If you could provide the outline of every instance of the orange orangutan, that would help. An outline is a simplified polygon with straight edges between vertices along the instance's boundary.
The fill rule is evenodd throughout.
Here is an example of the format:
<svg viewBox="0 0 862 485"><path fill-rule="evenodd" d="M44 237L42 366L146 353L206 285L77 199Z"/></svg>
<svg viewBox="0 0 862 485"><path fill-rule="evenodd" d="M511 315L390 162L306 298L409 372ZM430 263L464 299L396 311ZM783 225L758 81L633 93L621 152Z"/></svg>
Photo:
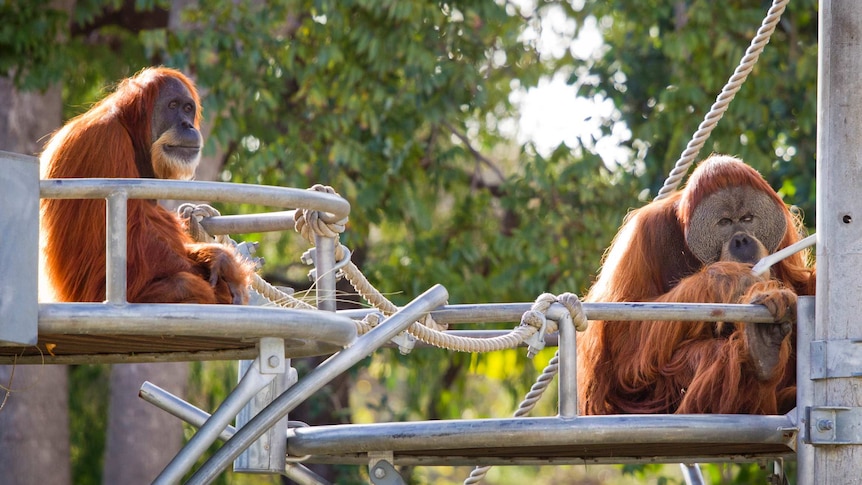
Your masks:
<svg viewBox="0 0 862 485"><path fill-rule="evenodd" d="M807 265L804 254L798 253L773 266L771 273L758 278L751 273L752 265L763 256L801 240L799 222L758 172L734 157L713 155L698 167L683 190L631 212L609 250L598 279L585 300L597 302L660 302L763 303L775 317L775 324L748 324L740 322L594 322L578 342L579 400L582 414L655 413L725 413L770 414L789 411L795 403L795 340L792 336L797 295L814 294L814 269Z"/></svg>
<svg viewBox="0 0 862 485"><path fill-rule="evenodd" d="M83 114L71 120L50 139L41 157L42 178L141 178L191 179L199 161L202 138L199 130L200 108L198 93L190 80L178 71L166 68L149 68L121 82L116 90ZM195 243L187 236L179 219L152 200L129 199L128 203L127 266L127 300L132 302L193 303L244 303L248 296L247 286L252 269L231 250L220 245ZM60 301L98 302L106 299L105 200L44 200L41 207L41 222L44 269L55 298Z"/></svg>

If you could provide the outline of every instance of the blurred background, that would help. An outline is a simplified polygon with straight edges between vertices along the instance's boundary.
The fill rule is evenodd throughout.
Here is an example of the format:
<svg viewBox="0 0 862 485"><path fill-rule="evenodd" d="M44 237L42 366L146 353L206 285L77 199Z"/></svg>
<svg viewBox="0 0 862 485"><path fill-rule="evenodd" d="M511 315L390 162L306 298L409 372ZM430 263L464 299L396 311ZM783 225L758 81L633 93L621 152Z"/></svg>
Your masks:
<svg viewBox="0 0 862 485"><path fill-rule="evenodd" d="M451 303L530 302L543 292L585 294L626 211L652 199L748 46L771 1L620 0L427 2L411 0L6 0L0 3L0 150L37 155L50 133L105 95L119 80L153 64L178 68L195 80L203 98L206 147L197 179L306 188L318 183L331 186L352 205L349 225L341 239L371 282L399 305L438 282L448 288ZM205 410L213 410L236 381L236 364L230 361L163 365L20 366L0 372L0 384L6 386L14 371L14 390L0 408L0 470L18 470L12 483L149 483L194 430L135 399L143 379L164 386ZM290 415L311 424L510 416L554 352L549 348L530 361L522 349L478 355L419 348L406 357L392 349L379 351ZM808 227L814 227L817 1L792 1L757 66L699 156L715 152L737 155L759 170L788 203L798 206ZM586 484L679 483L677 465L494 467L486 483ZM295 234L251 234L239 238L259 241L265 279L301 291L310 285L299 256L308 246ZM704 472L711 483L763 483L767 472L754 465L706 466ZM421 467L399 470L410 483L462 483L471 468ZM366 466L314 468L336 483L366 483ZM217 483L246 484L281 483L278 478L225 473ZM556 414L554 386L532 415ZM344 308L364 304L347 286L339 297ZM265 208L221 205L222 213L251 213ZM26 446L40 450L41 458L13 451ZM293 361L302 376L315 362ZM130 401L119 414L120 393Z"/></svg>

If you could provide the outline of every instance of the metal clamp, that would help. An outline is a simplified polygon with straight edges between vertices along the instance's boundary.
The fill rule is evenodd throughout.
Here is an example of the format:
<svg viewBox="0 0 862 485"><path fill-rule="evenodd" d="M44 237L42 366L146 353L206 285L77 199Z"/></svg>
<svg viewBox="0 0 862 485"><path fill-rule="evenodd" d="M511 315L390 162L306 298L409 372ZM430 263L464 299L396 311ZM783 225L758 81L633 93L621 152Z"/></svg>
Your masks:
<svg viewBox="0 0 862 485"><path fill-rule="evenodd" d="M523 341L528 345L527 357L532 358L545 347L545 336L547 329L547 318L543 318L541 327L532 335Z"/></svg>
<svg viewBox="0 0 862 485"><path fill-rule="evenodd" d="M394 461L392 452L384 452L382 453L369 453L369 474L371 481L374 485L404 485L405 483L403 479L391 463Z"/></svg>
<svg viewBox="0 0 862 485"><path fill-rule="evenodd" d="M259 242L251 242L245 241L238 243L236 243L232 240L230 241L234 243L235 250L243 257L254 264L255 270L259 270L265 265L265 258L254 256L259 248Z"/></svg>
<svg viewBox="0 0 862 485"><path fill-rule="evenodd" d="M809 408L808 433L809 440L812 445L857 445L862 444L862 408L858 407L823 406Z"/></svg>
<svg viewBox="0 0 862 485"><path fill-rule="evenodd" d="M339 244L344 256L342 259L336 262L332 269L335 273L337 281L342 278L343 274L340 270L350 262L352 253L345 245ZM302 254L301 259L302 262L307 265L311 265L315 264L315 260L316 248L310 248ZM317 277L317 269L311 269L308 274L310 281L316 281Z"/></svg>
<svg viewBox="0 0 862 485"><path fill-rule="evenodd" d="M261 374L283 374L286 370L284 338L265 337L260 339L258 344L259 350L259 354L260 370Z"/></svg>
<svg viewBox="0 0 862 485"><path fill-rule="evenodd" d="M812 341L810 345L811 353L811 379L841 378L850 377L862 377L862 339L858 339Z"/></svg>
<svg viewBox="0 0 862 485"><path fill-rule="evenodd" d="M406 331L402 331L392 339L392 342L398 345L399 350L402 355L406 355L410 353L415 346L416 338L410 334Z"/></svg>

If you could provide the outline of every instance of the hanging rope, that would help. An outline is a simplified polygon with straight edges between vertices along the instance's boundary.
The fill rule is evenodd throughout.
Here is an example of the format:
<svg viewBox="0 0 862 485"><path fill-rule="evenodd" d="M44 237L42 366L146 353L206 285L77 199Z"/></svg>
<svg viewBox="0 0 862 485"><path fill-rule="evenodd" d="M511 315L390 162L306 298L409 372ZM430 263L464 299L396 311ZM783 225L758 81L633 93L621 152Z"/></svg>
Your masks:
<svg viewBox="0 0 862 485"><path fill-rule="evenodd" d="M513 416L517 418L527 415L535 406L559 371L559 349L554 355L535 382ZM541 304L546 312L551 303L557 302L563 304L567 309L573 320L576 331L585 331L587 327L587 319L585 315L579 298L571 293L565 293L555 297L549 294L543 294L537 300L537 304ZM464 481L464 485L475 485L481 482L492 466L478 466L473 470L468 478ZM549 295L553 300L549 302ZM525 314L532 312L533 308Z"/></svg>
<svg viewBox="0 0 862 485"><path fill-rule="evenodd" d="M766 16L742 59L705 117L667 178L655 199L659 200L668 196L676 190L704 144L733 99L751 72L759 57L772 35L789 0L774 0Z"/></svg>

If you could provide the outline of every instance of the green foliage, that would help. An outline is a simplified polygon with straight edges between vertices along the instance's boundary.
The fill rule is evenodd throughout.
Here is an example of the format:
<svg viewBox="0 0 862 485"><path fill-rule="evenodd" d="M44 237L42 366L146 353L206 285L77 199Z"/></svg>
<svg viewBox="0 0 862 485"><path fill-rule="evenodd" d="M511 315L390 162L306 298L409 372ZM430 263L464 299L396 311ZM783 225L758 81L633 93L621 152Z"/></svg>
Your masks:
<svg viewBox="0 0 862 485"><path fill-rule="evenodd" d="M60 35L62 23L69 18L64 12L50 7L50 0L8 0L0 3L0 76L12 78L17 84L34 89L44 89L57 80L66 65L59 53L62 49L61 44L54 42L46 42L45 39L57 39ZM52 66L46 70L40 66Z"/></svg>
<svg viewBox="0 0 862 485"><path fill-rule="evenodd" d="M609 49L588 66L594 81L584 84L583 94L605 96L614 100L632 134L630 143L635 150L643 142L650 148L642 152L646 170L641 180L655 193L742 57L766 13L769 2L713 2L701 0L682 3L669 0L634 2L590 0L582 11L570 12L582 21L589 17L599 18ZM703 157L712 152L737 154L763 173L775 188L788 184L794 191L788 202L800 205L806 214L808 225L814 225L814 184L816 84L816 1L805 0L790 4L753 72L734 100L699 156Z"/></svg>
<svg viewBox="0 0 862 485"><path fill-rule="evenodd" d="M211 124L206 153L223 156L225 181L305 187L320 183L332 186L351 203L350 225L342 238L371 282L401 304L438 282L448 287L451 303L530 301L543 292L585 292L626 210L640 205L657 190L743 54L764 15L769 2L629 1L542 2L525 10L505 2L446 2L347 0L200 0L181 14L182 28L142 20L171 10L168 0L79 0L70 14L50 9L48 0L0 3L0 76L11 76L21 88L41 88L62 79L67 117L85 110L113 82L153 63L177 67L193 75L202 91L207 122ZM713 151L737 154L761 171L789 202L801 205L813 226L816 70L816 1L792 2L755 70L717 127L700 157ZM426 417L501 416L512 412L540 369L517 350L477 357L422 350L405 357L384 350L369 360L361 377L387 388L355 415L401 420ZM600 121L599 136L611 135L618 120L632 132L621 140L632 156L613 166L583 147L560 146L549 153L529 143L516 144L505 127L518 115L513 95L553 73L566 75L584 97L612 101L618 113ZM597 24L607 46L590 55L567 48L555 57L537 51L543 17L559 11L582 33L591 22ZM231 368L210 363L194 365L190 401L212 410L235 380ZM294 235L260 235L267 272L291 271L305 245ZM105 14L131 10L137 23L107 22ZM102 470L91 455L76 457L76 467ZM638 478L663 473L663 468L626 468ZM758 472L742 467L733 480L741 484ZM227 213L259 210L240 205L224 207ZM83 427L73 435L86 444L91 438ZM84 483L98 483L99 477L75 474ZM77 383L101 378L84 375Z"/></svg>
<svg viewBox="0 0 862 485"><path fill-rule="evenodd" d="M106 365L80 365L69 367L69 413L72 418L69 420L70 431L72 472L73 482L79 485L97 485L102 483L103 455L105 448L107 418L108 414L108 395L104 390L109 388L110 367Z"/></svg>
<svg viewBox="0 0 862 485"><path fill-rule="evenodd" d="M206 111L214 122L210 148L227 150L229 180L303 187L316 183L330 184L352 203L351 224L344 242L368 255L366 267L383 291L415 295L437 281L448 285L455 301L525 300L548 288L549 282L576 291L584 289L623 211L635 203L630 186L617 185L596 156L574 165L567 149L542 160L513 146L506 158L494 161L476 154L510 144L495 124L515 112L509 100L514 78L527 88L546 71L535 50L517 40L525 28L524 19L489 1L442 6L420 2L268 2L265 9L251 2L210 1L205 9L187 11L185 19L192 27L183 31L151 33L145 40L147 51L174 64L188 64L206 91ZM590 205L572 213L565 205L581 200ZM367 240L375 226L386 235L379 241ZM609 202L619 210L606 211Z"/></svg>

